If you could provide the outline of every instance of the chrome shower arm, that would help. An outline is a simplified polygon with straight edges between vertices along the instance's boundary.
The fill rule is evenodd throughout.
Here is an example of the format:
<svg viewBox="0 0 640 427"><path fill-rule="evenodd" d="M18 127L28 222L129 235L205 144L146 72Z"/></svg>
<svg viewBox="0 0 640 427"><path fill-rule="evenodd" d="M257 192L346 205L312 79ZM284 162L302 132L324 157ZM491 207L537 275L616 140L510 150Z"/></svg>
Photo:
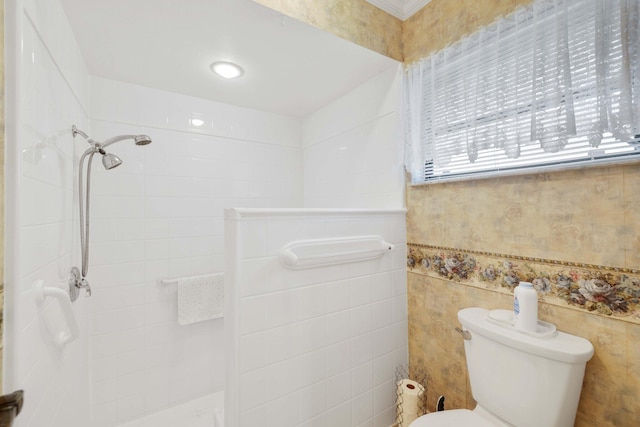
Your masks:
<svg viewBox="0 0 640 427"><path fill-rule="evenodd" d="M112 144L123 140L130 139L135 139L137 135L120 135L118 136L109 138L100 145L104 148Z"/></svg>
<svg viewBox="0 0 640 427"><path fill-rule="evenodd" d="M77 134L83 137L86 141L92 145L92 147L96 147L99 152L104 155L105 153L103 149L108 146L112 144L120 141L129 139L133 140L136 145L146 145L152 142L151 138L147 135L142 134L136 135L121 135L109 138L101 143L94 140L90 137L84 132L80 130L74 125L72 127L72 134L74 138Z"/></svg>

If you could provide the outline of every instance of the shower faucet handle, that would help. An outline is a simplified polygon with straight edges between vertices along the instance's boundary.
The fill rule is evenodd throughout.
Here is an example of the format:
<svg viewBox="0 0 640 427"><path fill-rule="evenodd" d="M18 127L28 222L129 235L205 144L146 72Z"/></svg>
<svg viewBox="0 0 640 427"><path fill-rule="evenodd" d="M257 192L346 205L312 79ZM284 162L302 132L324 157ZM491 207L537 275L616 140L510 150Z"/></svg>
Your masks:
<svg viewBox="0 0 640 427"><path fill-rule="evenodd" d="M464 330L459 327L457 327L455 328L456 332L457 332L461 334L464 340L471 340L471 334L468 330Z"/></svg>

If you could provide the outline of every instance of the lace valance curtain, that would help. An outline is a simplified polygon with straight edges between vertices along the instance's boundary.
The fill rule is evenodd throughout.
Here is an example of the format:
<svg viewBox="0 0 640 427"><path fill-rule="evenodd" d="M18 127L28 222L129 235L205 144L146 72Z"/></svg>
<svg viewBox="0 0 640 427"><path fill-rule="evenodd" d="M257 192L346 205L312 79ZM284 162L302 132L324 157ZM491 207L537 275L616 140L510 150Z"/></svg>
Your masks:
<svg viewBox="0 0 640 427"><path fill-rule="evenodd" d="M640 129L640 33L639 26L640 0L538 0L453 45L409 67L405 75L405 133L407 164L415 183L433 178L496 170L508 170L547 163L554 164L601 156L607 157L627 151L633 153Z"/></svg>

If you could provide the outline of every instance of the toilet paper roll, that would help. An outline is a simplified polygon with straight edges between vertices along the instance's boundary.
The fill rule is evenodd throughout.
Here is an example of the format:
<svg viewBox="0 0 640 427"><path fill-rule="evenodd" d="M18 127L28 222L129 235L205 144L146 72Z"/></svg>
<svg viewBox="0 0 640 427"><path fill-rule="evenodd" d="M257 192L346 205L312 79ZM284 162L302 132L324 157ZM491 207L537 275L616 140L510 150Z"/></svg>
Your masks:
<svg viewBox="0 0 640 427"><path fill-rule="evenodd" d="M399 427L408 427L410 423L420 415L420 406L426 388L418 382L408 379L403 379L397 383L398 390L397 391L398 418L396 421Z"/></svg>

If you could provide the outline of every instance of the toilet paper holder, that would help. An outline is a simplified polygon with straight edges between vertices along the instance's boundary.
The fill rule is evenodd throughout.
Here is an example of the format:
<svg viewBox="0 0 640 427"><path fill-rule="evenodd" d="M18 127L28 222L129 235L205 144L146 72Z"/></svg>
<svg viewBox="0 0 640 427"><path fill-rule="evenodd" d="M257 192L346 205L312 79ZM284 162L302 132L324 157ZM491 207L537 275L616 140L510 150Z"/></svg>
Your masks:
<svg viewBox="0 0 640 427"><path fill-rule="evenodd" d="M412 369L410 376L408 367L401 365L396 368L396 427L408 427L411 422L417 418L427 413L427 394L426 383L427 377L425 373L419 369Z"/></svg>

